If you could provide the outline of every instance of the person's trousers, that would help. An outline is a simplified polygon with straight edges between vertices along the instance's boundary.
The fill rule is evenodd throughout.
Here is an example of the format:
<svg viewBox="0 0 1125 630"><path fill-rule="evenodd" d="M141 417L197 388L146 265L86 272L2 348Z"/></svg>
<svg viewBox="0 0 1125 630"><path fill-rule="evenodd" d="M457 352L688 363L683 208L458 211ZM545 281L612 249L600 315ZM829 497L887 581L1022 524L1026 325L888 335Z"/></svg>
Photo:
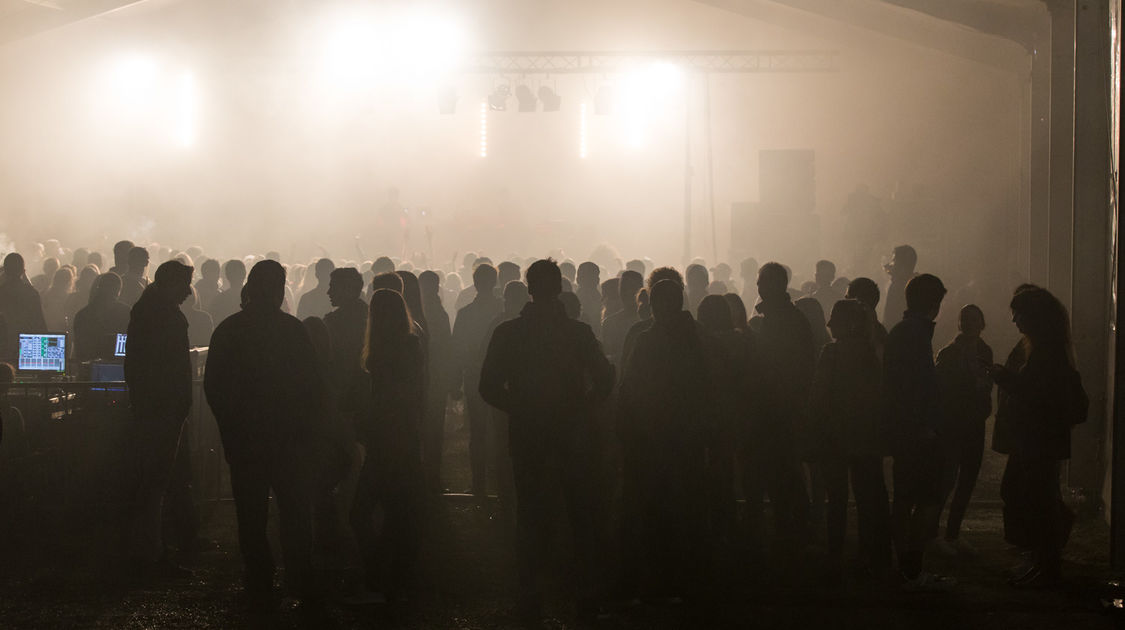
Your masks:
<svg viewBox="0 0 1125 630"><path fill-rule="evenodd" d="M1063 503L1059 480L1060 462L1052 458L1011 454L1008 459L1002 479L1001 494L1004 505L1004 517L1005 539L1010 543L1036 552L1037 560L1049 569L1057 570L1074 520L1074 513Z"/></svg>
<svg viewBox="0 0 1125 630"><path fill-rule="evenodd" d="M199 518L194 495L194 474L190 433L191 427L190 423L185 423L181 436L166 495L167 507L172 533L177 544L181 549L193 545L199 536Z"/></svg>
<svg viewBox="0 0 1125 630"><path fill-rule="evenodd" d="M425 479L427 491L434 493L442 492L441 468L444 440L447 395L445 391L435 391L435 387L431 383L431 390L428 394L428 398L423 421L423 450Z"/></svg>
<svg viewBox="0 0 1125 630"><path fill-rule="evenodd" d="M744 470L744 487L764 489L769 498L774 524L774 537L773 542L775 549L783 553L795 546L804 534L808 522L809 502L801 469L790 432L783 429L756 432L744 448L746 466ZM755 510L751 507L750 512L752 516Z"/></svg>
<svg viewBox="0 0 1125 630"><path fill-rule="evenodd" d="M960 529L977 481L982 463L985 444L985 431L984 420L974 427L972 431L951 441L947 450L947 471L944 502L949 500L949 509L947 520L945 537L953 541L959 537Z"/></svg>
<svg viewBox="0 0 1125 630"><path fill-rule="evenodd" d="M138 413L133 424L133 451L136 455L134 471L136 476L135 490L130 530L130 554L135 560L143 562L156 562L165 554L165 548L162 534L164 498L170 483L184 424L184 418L173 418L156 413Z"/></svg>
<svg viewBox="0 0 1125 630"><path fill-rule="evenodd" d="M904 446L895 454L893 470L894 484L894 496L892 508L892 528L899 569L909 580L915 577L922 571L924 551L929 542L936 535L943 497L944 461L941 450L936 440L917 440Z"/></svg>
<svg viewBox="0 0 1125 630"><path fill-rule="evenodd" d="M257 596L264 595L272 589L275 566L267 535L270 493L272 489L279 507L282 554L286 571L286 588L293 595L304 598L312 593L311 574L312 520L307 476L296 463L297 457L275 454L256 461L230 462L231 483L237 516L239 544L246 571L244 581L248 593Z"/></svg>
<svg viewBox="0 0 1125 630"><path fill-rule="evenodd" d="M489 427L492 409L481 397L475 387L466 393L466 403L465 407L470 429L469 453L472 478L472 495L482 499L487 493L487 478L489 443Z"/></svg>
<svg viewBox="0 0 1125 630"><path fill-rule="evenodd" d="M395 457L392 465L378 448L370 448L361 470L350 515L351 525L364 563L367 586L385 593L392 593L406 586L411 577L419 550L422 479L421 465L416 456ZM373 519L378 508L382 511L382 524L377 529Z"/></svg>
<svg viewBox="0 0 1125 630"><path fill-rule="evenodd" d="M828 500L826 517L828 550L835 557L841 557L846 530L849 484L856 503L858 536L860 557L873 568L882 569L890 566L891 556L890 510L881 457L877 455L832 458L822 463L821 467L824 477Z"/></svg>
<svg viewBox="0 0 1125 630"><path fill-rule="evenodd" d="M592 492L592 481L586 458L575 452L572 440L565 440L565 444L550 444L534 447L513 443L511 450L516 496L516 539L518 572L520 580L520 602L522 607L537 608L541 601L541 583L556 523L554 508L561 493L572 532L580 598L590 598L599 585L597 565L594 555L598 547L599 536Z"/></svg>

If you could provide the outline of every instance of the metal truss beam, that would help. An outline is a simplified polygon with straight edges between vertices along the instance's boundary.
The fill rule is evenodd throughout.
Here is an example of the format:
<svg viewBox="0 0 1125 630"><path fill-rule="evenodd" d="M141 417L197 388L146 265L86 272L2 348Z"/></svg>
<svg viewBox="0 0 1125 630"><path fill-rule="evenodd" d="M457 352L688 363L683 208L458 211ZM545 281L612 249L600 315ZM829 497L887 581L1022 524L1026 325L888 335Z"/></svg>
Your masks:
<svg viewBox="0 0 1125 630"><path fill-rule="evenodd" d="M462 72L472 74L523 75L534 74L612 74L626 71L642 62L662 61L675 64L687 71L704 74L775 73L817 73L838 71L837 53L833 51L742 51L653 51L639 52L617 51L610 52L588 51L544 51L534 52L512 51L489 52L472 55L461 68Z"/></svg>

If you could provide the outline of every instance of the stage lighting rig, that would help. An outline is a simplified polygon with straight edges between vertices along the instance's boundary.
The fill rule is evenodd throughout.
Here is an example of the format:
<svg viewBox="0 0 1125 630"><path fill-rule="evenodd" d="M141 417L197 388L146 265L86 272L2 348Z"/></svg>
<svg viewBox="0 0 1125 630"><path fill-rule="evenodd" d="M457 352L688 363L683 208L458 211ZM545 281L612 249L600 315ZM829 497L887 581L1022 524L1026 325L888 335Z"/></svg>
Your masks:
<svg viewBox="0 0 1125 630"><path fill-rule="evenodd" d="M539 88L538 93L539 101L543 103L543 112L556 112L560 110L561 106L561 97L556 93L554 89L544 85Z"/></svg>
<svg viewBox="0 0 1125 630"><path fill-rule="evenodd" d="M488 102L489 108L493 111L506 111L507 105L507 101L511 94L511 87L505 83L497 86L494 90L488 97Z"/></svg>
<svg viewBox="0 0 1125 630"><path fill-rule="evenodd" d="M524 84L520 84L515 88L515 93L518 104L518 111L523 113L536 111L538 106L538 101L535 95L533 94L528 86Z"/></svg>

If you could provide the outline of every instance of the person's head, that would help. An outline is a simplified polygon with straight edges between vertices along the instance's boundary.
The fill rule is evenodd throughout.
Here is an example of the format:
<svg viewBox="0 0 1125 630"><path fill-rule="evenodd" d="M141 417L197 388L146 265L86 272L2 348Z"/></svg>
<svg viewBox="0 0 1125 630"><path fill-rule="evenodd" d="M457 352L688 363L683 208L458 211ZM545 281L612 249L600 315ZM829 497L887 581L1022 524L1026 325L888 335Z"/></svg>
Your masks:
<svg viewBox="0 0 1125 630"><path fill-rule="evenodd" d="M421 300L421 292L417 276L413 272L405 270L400 270L395 273L402 279L403 289L402 293L408 307L416 321L424 327L426 327L426 323Z"/></svg>
<svg viewBox="0 0 1125 630"><path fill-rule="evenodd" d="M871 279L864 277L859 277L850 282L845 293L845 298L857 300L869 308L874 310L878 304L881 296L879 286Z"/></svg>
<svg viewBox="0 0 1125 630"><path fill-rule="evenodd" d="M193 268L176 260L171 260L160 265L154 274L153 289L165 299L178 306L184 302L192 293L191 283L194 272Z"/></svg>
<svg viewBox="0 0 1125 630"><path fill-rule="evenodd" d="M698 310L698 321L712 332L723 332L732 330L734 326L730 306L726 299L720 295L707 295L700 303Z"/></svg>
<svg viewBox="0 0 1125 630"><path fill-rule="evenodd" d="M111 303L117 301L120 295L122 284L120 276L113 272L108 272L103 274L99 275L92 286L88 304L96 304Z"/></svg>
<svg viewBox="0 0 1125 630"><path fill-rule="evenodd" d="M276 251L271 250L266 253L265 258L267 260L271 260L276 262L280 262L280 253Z"/></svg>
<svg viewBox="0 0 1125 630"><path fill-rule="evenodd" d="M390 258L385 256L380 256L373 262L371 270L376 275L383 273L392 273L395 269L394 261Z"/></svg>
<svg viewBox="0 0 1125 630"><path fill-rule="evenodd" d="M548 258L536 261L529 266L526 273L526 279L529 294L534 301L541 302L557 299L562 291L561 272L559 267L553 259Z"/></svg>
<svg viewBox="0 0 1125 630"><path fill-rule="evenodd" d="M363 277L355 267L344 267L335 269L330 272L327 293L332 307L339 307L345 304L359 300L363 290Z"/></svg>
<svg viewBox="0 0 1125 630"><path fill-rule="evenodd" d="M683 278L679 271L672 267L658 267L651 272L646 282L646 287L648 288L651 298L651 291L655 284L663 280L669 280L675 282L683 288L684 285Z"/></svg>
<svg viewBox="0 0 1125 630"><path fill-rule="evenodd" d="M241 259L231 259L226 262L223 267L224 275L227 281L228 287L241 287L246 280L246 265Z"/></svg>
<svg viewBox="0 0 1125 630"><path fill-rule="evenodd" d="M201 275L203 279L214 282L218 282L220 275L220 265L216 259L206 259L201 266Z"/></svg>
<svg viewBox="0 0 1125 630"><path fill-rule="evenodd" d="M431 270L425 270L418 277L420 289L423 296L430 297L436 297L440 295L440 290L441 278L438 273Z"/></svg>
<svg viewBox="0 0 1125 630"><path fill-rule="evenodd" d="M689 264L685 271L685 277L687 285L687 290L692 293L705 293L710 282L709 273L706 267L701 264Z"/></svg>
<svg viewBox="0 0 1125 630"><path fill-rule="evenodd" d="M498 286L506 287L507 283L516 280L520 280L520 266L514 262L504 261L497 266L498 278Z"/></svg>
<svg viewBox="0 0 1125 630"><path fill-rule="evenodd" d="M129 253L134 247L134 243L129 240L117 241L113 247L114 267L118 269L126 269L128 265L128 257Z"/></svg>
<svg viewBox="0 0 1125 630"><path fill-rule="evenodd" d="M905 295L907 306L907 310L921 314L931 320L936 319L940 309L941 302L946 294L946 290L940 279L931 274L922 274L910 279L905 288Z"/></svg>
<svg viewBox="0 0 1125 630"><path fill-rule="evenodd" d="M716 280L721 282L726 283L730 280L733 272L732 268L726 263L718 263L712 270L712 274Z"/></svg>
<svg viewBox="0 0 1125 630"><path fill-rule="evenodd" d="M60 261L56 258L52 256L47 258L42 261L42 270L43 274L48 280L52 279L55 274L60 268Z"/></svg>
<svg viewBox="0 0 1125 630"><path fill-rule="evenodd" d="M496 268L492 265L488 263L484 263L477 266L472 272L473 285L476 290L478 295L486 295L491 293L495 289L497 281L498 275Z"/></svg>
<svg viewBox="0 0 1125 630"><path fill-rule="evenodd" d="M81 247L73 251L71 264L78 269L84 268L88 263L88 259L89 253L87 249Z"/></svg>
<svg viewBox="0 0 1125 630"><path fill-rule="evenodd" d="M909 245L901 245L894 248L891 261L887 266L887 270L890 275L901 278L909 277L914 273L917 262L917 254L914 248Z"/></svg>
<svg viewBox="0 0 1125 630"><path fill-rule="evenodd" d="M371 283L372 291L383 289L391 290L401 294L403 293L403 280L398 274L393 272L380 273L374 276Z"/></svg>
<svg viewBox="0 0 1125 630"><path fill-rule="evenodd" d="M74 273L71 267L67 266L63 266L55 271L51 278L51 282L48 291L52 293L61 293L68 294L72 292L74 287Z"/></svg>
<svg viewBox="0 0 1125 630"><path fill-rule="evenodd" d="M373 292L369 308L364 355L364 367L373 372L381 360L387 360L387 353L380 350L414 333L413 319L401 293L381 287Z"/></svg>
<svg viewBox="0 0 1125 630"><path fill-rule="evenodd" d="M25 270L25 265L23 257L15 251L5 256L3 263L3 267L5 279L9 281L15 280L23 277Z"/></svg>
<svg viewBox="0 0 1125 630"><path fill-rule="evenodd" d="M87 264L81 270L75 283L75 290L79 292L88 293L94 282L97 278L99 274L97 266Z"/></svg>
<svg viewBox="0 0 1125 630"><path fill-rule="evenodd" d="M969 304L962 307L959 313L958 328L964 334L970 337L979 337L986 327L984 314L981 308L974 304Z"/></svg>
<svg viewBox="0 0 1125 630"><path fill-rule="evenodd" d="M563 277L571 282L572 284L576 282L576 275L577 271L573 261L566 260L559 264L560 270Z"/></svg>
<svg viewBox="0 0 1125 630"><path fill-rule="evenodd" d="M1013 320L1020 332L1030 340L1033 349L1052 349L1066 351L1069 357L1071 342L1069 316L1065 307L1056 297L1047 290L1039 287L1021 288L1014 295L1010 303Z"/></svg>
<svg viewBox="0 0 1125 630"><path fill-rule="evenodd" d="M600 293L602 298L601 302L603 306L604 315L608 315L614 313L621 308L620 299L620 281L618 277L608 279L601 284L600 289Z"/></svg>
<svg viewBox="0 0 1125 630"><path fill-rule="evenodd" d="M580 264L577 269L577 283L580 288L597 288L600 283L600 269L595 262L587 261Z"/></svg>
<svg viewBox="0 0 1125 630"><path fill-rule="evenodd" d="M667 320L675 316L683 310L683 286L671 280L661 280L652 287L650 294L650 301L653 317L657 322Z"/></svg>
<svg viewBox="0 0 1125 630"><path fill-rule="evenodd" d="M91 252L87 258L87 263L95 266L99 269L99 273L104 268L102 255L98 252Z"/></svg>
<svg viewBox="0 0 1125 630"><path fill-rule="evenodd" d="M622 308L630 312L634 312L636 308L636 302L635 297L637 292L643 288L644 284L644 280L642 274L632 269L628 269L621 274L619 281L619 296L622 304Z"/></svg>
<svg viewBox="0 0 1125 630"><path fill-rule="evenodd" d="M627 262L625 267L627 271L631 271L639 274L643 279L645 271L645 264L643 260L639 259L632 259Z"/></svg>
<svg viewBox="0 0 1125 630"><path fill-rule="evenodd" d="M140 247L134 247L129 251L127 259L128 269L129 272L137 275L143 275L149 263L150 255L147 249Z"/></svg>
<svg viewBox="0 0 1125 630"><path fill-rule="evenodd" d="M243 304L243 309L280 310L285 299L286 270L279 262L264 258L252 267L242 290Z"/></svg>
<svg viewBox="0 0 1125 630"><path fill-rule="evenodd" d="M787 295L788 279L789 281L788 273L785 268L781 264L774 262L769 262L759 268L757 284L759 296L764 300L769 300L778 299Z"/></svg>
<svg viewBox="0 0 1125 630"><path fill-rule="evenodd" d="M324 284L328 282L330 277L331 272L336 268L332 260L327 258L320 258L315 265L315 276L319 284Z"/></svg>
<svg viewBox="0 0 1125 630"><path fill-rule="evenodd" d="M850 339L866 339L870 337L870 319L866 311L866 307L857 300L845 299L836 302L833 306L827 325L832 337L837 340Z"/></svg>
<svg viewBox="0 0 1125 630"><path fill-rule="evenodd" d="M745 304L740 296L736 293L728 293L722 296L727 301L731 314L732 324L735 329L741 331L745 331L748 325L748 314Z"/></svg>
<svg viewBox="0 0 1125 630"><path fill-rule="evenodd" d="M505 285L503 295L505 312L510 314L517 313L530 301L530 296L527 285L517 279L509 282Z"/></svg>
<svg viewBox="0 0 1125 630"><path fill-rule="evenodd" d="M759 265L756 259L751 257L743 260L740 265L740 277L745 281L756 280L759 269Z"/></svg>
<svg viewBox="0 0 1125 630"><path fill-rule="evenodd" d="M817 287L830 287L836 276L836 267L834 263L828 260L819 260L816 264L814 277Z"/></svg>

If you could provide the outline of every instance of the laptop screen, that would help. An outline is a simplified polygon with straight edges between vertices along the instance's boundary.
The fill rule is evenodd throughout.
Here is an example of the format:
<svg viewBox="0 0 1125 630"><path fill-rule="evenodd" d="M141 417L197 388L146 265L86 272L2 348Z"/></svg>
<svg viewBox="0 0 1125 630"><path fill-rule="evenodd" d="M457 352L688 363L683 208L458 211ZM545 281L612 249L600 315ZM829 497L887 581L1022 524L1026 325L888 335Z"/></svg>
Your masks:
<svg viewBox="0 0 1125 630"><path fill-rule="evenodd" d="M126 347L127 335L119 332L116 337L114 356L120 358L126 356Z"/></svg>
<svg viewBox="0 0 1125 630"><path fill-rule="evenodd" d="M18 371L23 372L64 374L66 370L66 334L24 334L20 333L19 340Z"/></svg>

